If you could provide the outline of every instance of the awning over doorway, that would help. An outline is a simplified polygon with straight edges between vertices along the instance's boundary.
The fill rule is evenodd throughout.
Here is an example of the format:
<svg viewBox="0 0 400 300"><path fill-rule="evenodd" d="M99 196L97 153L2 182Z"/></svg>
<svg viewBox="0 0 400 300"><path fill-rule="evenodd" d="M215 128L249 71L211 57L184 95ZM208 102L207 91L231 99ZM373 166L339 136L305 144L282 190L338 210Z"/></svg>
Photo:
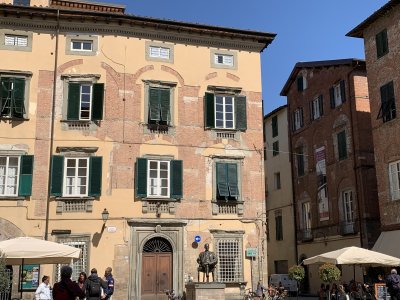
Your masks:
<svg viewBox="0 0 400 300"><path fill-rule="evenodd" d="M400 242L400 230L397 230L393 231L386 231L381 233L378 239L372 249L374 251L400 258L399 248Z"/></svg>

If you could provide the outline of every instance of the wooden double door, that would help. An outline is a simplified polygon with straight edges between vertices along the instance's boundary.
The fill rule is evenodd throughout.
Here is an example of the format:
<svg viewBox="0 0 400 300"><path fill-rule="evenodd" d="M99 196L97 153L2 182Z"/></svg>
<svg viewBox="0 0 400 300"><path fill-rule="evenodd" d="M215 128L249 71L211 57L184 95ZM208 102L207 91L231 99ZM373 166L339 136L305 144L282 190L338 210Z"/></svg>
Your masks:
<svg viewBox="0 0 400 300"><path fill-rule="evenodd" d="M173 284L172 279L173 272L172 271L172 249L169 243L165 239L159 238L155 238L146 243L143 250L142 257L141 287L141 300L161 300L167 299L165 291L172 289Z"/></svg>

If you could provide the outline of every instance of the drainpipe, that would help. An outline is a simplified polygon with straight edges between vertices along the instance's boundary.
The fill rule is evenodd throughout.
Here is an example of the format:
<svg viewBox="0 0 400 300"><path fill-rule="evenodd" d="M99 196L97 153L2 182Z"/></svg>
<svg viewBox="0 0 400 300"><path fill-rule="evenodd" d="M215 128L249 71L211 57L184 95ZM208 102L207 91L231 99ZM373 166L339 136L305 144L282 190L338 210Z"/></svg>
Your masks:
<svg viewBox="0 0 400 300"><path fill-rule="evenodd" d="M51 186L52 159L54 136L55 110L56 94L57 67L58 63L58 45L59 41L60 21L60 11L61 10L57 9L57 21L55 37L54 63L53 78L53 82L52 105L51 122L50 135L49 158L48 180L47 195L46 209L45 226L45 230L44 239L48 241L49 221L49 212L50 202L51 192L50 194Z"/></svg>

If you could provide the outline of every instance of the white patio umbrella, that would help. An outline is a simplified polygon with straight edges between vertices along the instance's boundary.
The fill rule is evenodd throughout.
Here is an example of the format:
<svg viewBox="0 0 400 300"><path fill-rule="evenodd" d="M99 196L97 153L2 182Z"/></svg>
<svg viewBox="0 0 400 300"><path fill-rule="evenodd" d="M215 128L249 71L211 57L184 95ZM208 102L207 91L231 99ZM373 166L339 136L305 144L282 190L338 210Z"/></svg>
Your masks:
<svg viewBox="0 0 400 300"><path fill-rule="evenodd" d="M0 242L0 250L5 256L6 263L11 265L32 264L69 264L72 260L76 260L80 258L81 250L77 248L66 245L44 240L28 237L19 237L13 239L5 240Z"/></svg>
<svg viewBox="0 0 400 300"><path fill-rule="evenodd" d="M343 265L361 265L365 264L372 265L397 266L400 266L400 258L398 258L377 252L362 248L353 246L351 247L347 247L337 250L317 255L304 260L303 262L305 265L321 263L329 263Z"/></svg>

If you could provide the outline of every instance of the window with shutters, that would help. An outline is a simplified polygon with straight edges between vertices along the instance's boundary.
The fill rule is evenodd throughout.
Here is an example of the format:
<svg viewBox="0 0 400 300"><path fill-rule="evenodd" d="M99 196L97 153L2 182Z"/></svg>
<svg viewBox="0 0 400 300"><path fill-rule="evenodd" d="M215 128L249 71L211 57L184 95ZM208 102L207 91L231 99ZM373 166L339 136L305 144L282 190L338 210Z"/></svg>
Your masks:
<svg viewBox="0 0 400 300"><path fill-rule="evenodd" d="M295 131L303 127L304 122L303 121L303 108L301 107L297 109L293 112L293 130Z"/></svg>
<svg viewBox="0 0 400 300"><path fill-rule="evenodd" d="M215 68L230 69L237 69L237 53L234 51L226 51L218 49L211 49L210 54L211 52L211 67Z"/></svg>
<svg viewBox="0 0 400 300"><path fill-rule="evenodd" d="M304 151L303 147L298 147L295 152L296 159L297 173L298 176L304 176L305 172L305 162Z"/></svg>
<svg viewBox="0 0 400 300"><path fill-rule="evenodd" d="M345 129L337 134L338 155L339 160L342 160L347 158L347 146L346 133Z"/></svg>
<svg viewBox="0 0 400 300"><path fill-rule="evenodd" d="M23 197L31 195L32 186L33 164L33 156L29 155L0 155L0 197Z"/></svg>
<svg viewBox="0 0 400 300"><path fill-rule="evenodd" d="M392 201L400 199L400 161L394 161L396 162L389 163L389 176L390 194L390 198Z"/></svg>
<svg viewBox="0 0 400 300"><path fill-rule="evenodd" d="M387 29L384 29L376 35L376 44L377 58L379 58L385 55L389 52L389 48L387 34Z"/></svg>
<svg viewBox="0 0 400 300"><path fill-rule="evenodd" d="M64 97L66 97L66 102L63 106L63 115L64 121L68 121L69 123L78 122L82 123L87 122L97 122L103 119L104 89L104 84L94 82L98 78L76 78L69 77L65 79L64 88Z"/></svg>
<svg viewBox="0 0 400 300"><path fill-rule="evenodd" d="M247 128L246 103L246 97L238 95L206 93L205 98L205 128L223 130L236 130L245 131Z"/></svg>
<svg viewBox="0 0 400 300"><path fill-rule="evenodd" d="M174 160L170 158L160 158L149 156L147 157L137 158L136 165L135 185L136 195L137 198L157 199L162 199L166 200L171 199L181 199L183 196L183 164L181 160Z"/></svg>
<svg viewBox="0 0 400 300"><path fill-rule="evenodd" d="M67 151L66 156L62 155L54 155L52 159L51 186L51 196L70 198L88 198L99 197L101 194L102 168L102 157L96 156L74 156L73 152L70 155Z"/></svg>
<svg viewBox="0 0 400 300"><path fill-rule="evenodd" d="M283 227L282 216L281 211L277 211L275 215L275 232L276 240L279 241L283 240Z"/></svg>
<svg viewBox="0 0 400 300"><path fill-rule="evenodd" d="M345 88L345 82L346 81L342 80L341 81L330 88L330 96L331 108L333 108L337 107L341 105L346 101Z"/></svg>
<svg viewBox="0 0 400 300"><path fill-rule="evenodd" d="M278 118L277 116L273 116L272 119L271 128L272 126L272 137L274 137L278 136Z"/></svg>
<svg viewBox="0 0 400 300"><path fill-rule="evenodd" d="M66 38L66 42L65 51L67 55L93 56L97 54L98 46L98 36L92 35L67 35Z"/></svg>
<svg viewBox="0 0 400 300"><path fill-rule="evenodd" d="M0 74L0 118L22 119L26 119L28 116L28 94L30 77L26 76L11 77L6 74Z"/></svg>
<svg viewBox="0 0 400 300"><path fill-rule="evenodd" d="M156 61L172 63L174 62L174 45L172 44L163 43L151 41L146 41L145 45L146 49L146 60L152 61Z"/></svg>
<svg viewBox="0 0 400 300"><path fill-rule="evenodd" d="M18 30L0 29L0 50L21 51L29 52L32 51L32 43L33 39L32 38L33 34L29 31Z"/></svg>
<svg viewBox="0 0 400 300"><path fill-rule="evenodd" d="M310 110L311 120L315 120L320 118L323 114L323 99L322 94L311 101L310 108Z"/></svg>
<svg viewBox="0 0 400 300"><path fill-rule="evenodd" d="M306 89L307 87L307 81L305 77L305 76L301 76L303 75L297 77L297 89L298 91L302 91Z"/></svg>
<svg viewBox="0 0 400 300"><path fill-rule="evenodd" d="M221 161L216 163L216 200L233 201L237 201L241 199L240 196L239 183L238 162L227 162Z"/></svg>
<svg viewBox="0 0 400 300"><path fill-rule="evenodd" d="M396 108L394 90L393 81L391 81L380 88L381 102L381 104L380 109L378 115L378 119L382 118L383 122L387 122L395 118L396 118Z"/></svg>
<svg viewBox="0 0 400 300"><path fill-rule="evenodd" d="M275 141L274 143L273 141L273 156L277 156L279 153L279 141Z"/></svg>

